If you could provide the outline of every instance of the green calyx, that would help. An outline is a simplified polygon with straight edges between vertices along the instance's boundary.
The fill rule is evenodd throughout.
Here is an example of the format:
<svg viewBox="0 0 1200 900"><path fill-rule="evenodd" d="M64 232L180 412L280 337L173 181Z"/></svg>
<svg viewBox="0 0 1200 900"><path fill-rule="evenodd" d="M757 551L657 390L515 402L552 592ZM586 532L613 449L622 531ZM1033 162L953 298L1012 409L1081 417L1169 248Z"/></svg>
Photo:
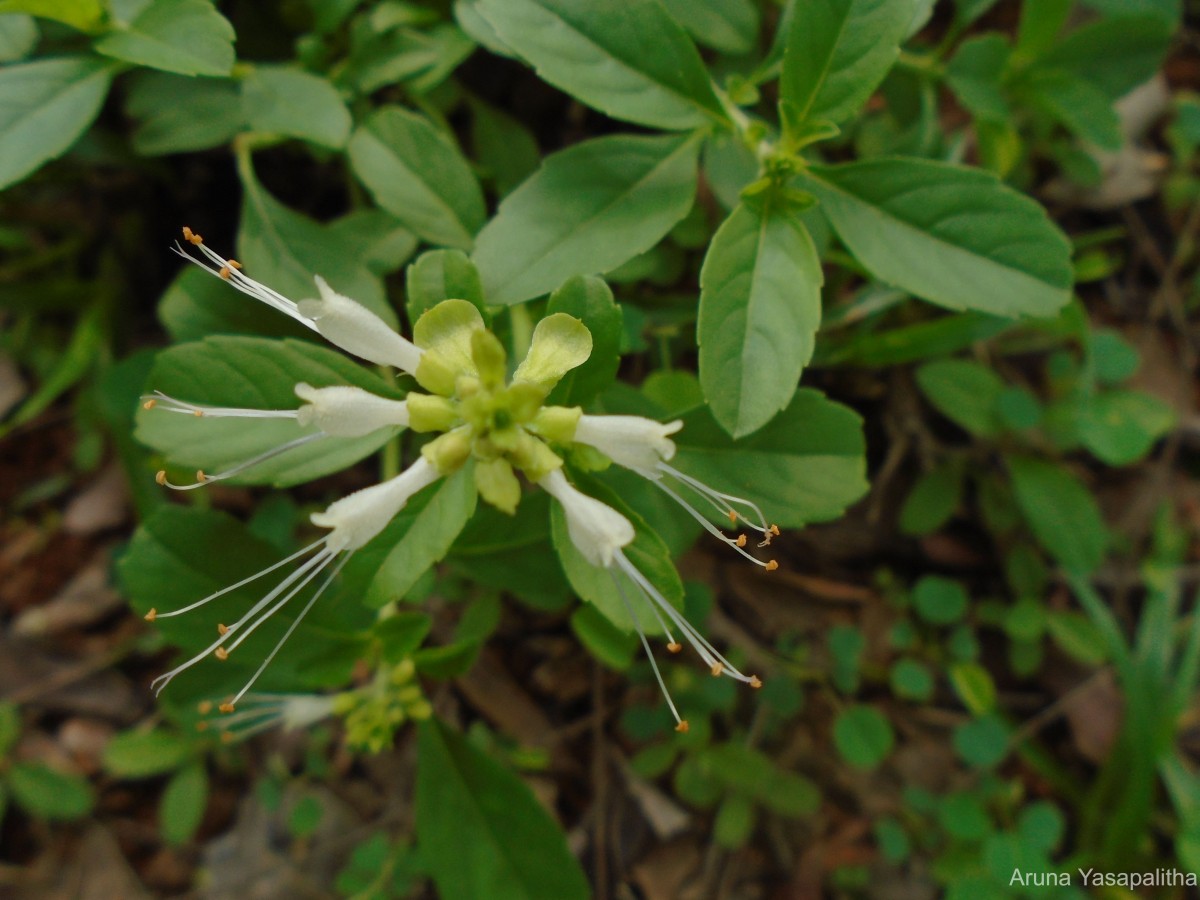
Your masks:
<svg viewBox="0 0 1200 900"><path fill-rule="evenodd" d="M382 669L371 683L359 689L339 694L335 700L334 711L344 720L347 746L377 754L393 744L397 730L408 721L427 719L432 713L432 708L415 679L415 667L411 659L406 659L390 670Z"/></svg>
<svg viewBox="0 0 1200 900"><path fill-rule="evenodd" d="M534 482L563 465L561 459L546 442L565 446L571 442L582 411L578 408L544 407L546 397L564 375L588 359L592 348L591 334L580 320L561 312L542 319L535 328L528 352L508 382L508 357L503 343L486 328L478 308L466 301L451 299L432 307L419 318L413 328L414 342L424 351L414 377L429 394L409 393L407 400L411 430L443 433L422 448L422 455L445 476L457 470L471 457L476 458L475 481L482 498L508 514L514 513L522 493L515 469Z"/></svg>

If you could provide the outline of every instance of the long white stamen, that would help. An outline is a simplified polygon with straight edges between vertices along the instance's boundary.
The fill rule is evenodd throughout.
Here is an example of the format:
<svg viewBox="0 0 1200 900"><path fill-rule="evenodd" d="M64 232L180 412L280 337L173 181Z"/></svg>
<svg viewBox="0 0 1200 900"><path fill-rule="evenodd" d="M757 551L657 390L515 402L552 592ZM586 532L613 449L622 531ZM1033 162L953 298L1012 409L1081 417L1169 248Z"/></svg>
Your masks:
<svg viewBox="0 0 1200 900"><path fill-rule="evenodd" d="M713 670L715 674L725 674L744 683L753 684L758 680L754 677L744 675L716 650L690 622L663 597L654 585L631 564L621 551L617 551L614 558L621 569L643 592L652 601L674 622L700 656Z"/></svg>
<svg viewBox="0 0 1200 900"><path fill-rule="evenodd" d="M297 627L323 593L336 578L352 554L346 554L337 564L334 569L301 611L257 669L254 674L233 699L229 702L236 705L262 674ZM230 649L238 645L236 641ZM267 617L274 613L273 609Z"/></svg>
<svg viewBox="0 0 1200 900"><path fill-rule="evenodd" d="M767 568L771 563L758 559L743 549L744 537L741 543L736 539L731 538L724 534L703 515L661 479L652 482L671 497L682 507L707 531L729 546L754 564Z"/></svg>
<svg viewBox="0 0 1200 900"><path fill-rule="evenodd" d="M635 611L623 589L615 573L610 570L610 574L628 613L634 625L661 691L677 724L677 729L686 730L686 727L674 704L658 666L649 643Z"/></svg>
<svg viewBox="0 0 1200 900"><path fill-rule="evenodd" d="M228 626L217 640L210 644L206 649L170 671L152 680L151 687L157 696L174 677L207 657L219 648L243 625L272 603L276 598L315 566L323 567L330 557L326 552L322 551L303 563L296 571L288 575L283 581L264 597L258 601L239 619L232 625Z"/></svg>
<svg viewBox="0 0 1200 900"><path fill-rule="evenodd" d="M217 598L251 583L268 574L279 569L311 551L318 546L324 544L327 539L323 537L286 558L234 584L217 591L212 594L181 609L168 612L156 613L154 619L174 617L189 612L206 604Z"/></svg>
<svg viewBox="0 0 1200 900"><path fill-rule="evenodd" d="M299 322L314 331L318 330L316 324L309 318L300 313L297 304L283 295L245 275L240 270L240 266L214 252L203 242L190 240L191 245L197 247L208 262L197 258L188 253L177 241L174 248L176 253L205 271L228 282L238 290L266 304Z"/></svg>
<svg viewBox="0 0 1200 900"><path fill-rule="evenodd" d="M303 579L293 587L269 609L259 615L255 620L248 623L244 630L239 629L236 637L225 649L231 654L262 625L280 611L298 594L324 570L335 557L332 553L324 552L313 559L320 559L320 563L306 573ZM229 626L229 632L233 632L236 626ZM236 625L242 624L241 619Z"/></svg>
<svg viewBox="0 0 1200 900"><path fill-rule="evenodd" d="M327 436L322 431L296 438L275 447L220 473L208 474L201 471L197 472L197 481L190 484L179 485L168 481L164 472L160 472L157 479L158 483L171 489L180 491L193 490L214 482L234 477L252 467L291 450Z"/></svg>
<svg viewBox="0 0 1200 900"><path fill-rule="evenodd" d="M148 410L153 409L202 417L222 418L227 417L262 418L280 418L295 419L299 412L295 409L287 410L217 407L192 403L171 397L160 391L155 391L151 394L142 396L143 407Z"/></svg>
<svg viewBox="0 0 1200 900"><path fill-rule="evenodd" d="M663 462L659 462L658 468L691 488L704 497L725 515L735 515L749 527L765 534L772 530L760 508L752 501L719 491ZM756 524L734 507L739 504L753 512L760 524Z"/></svg>

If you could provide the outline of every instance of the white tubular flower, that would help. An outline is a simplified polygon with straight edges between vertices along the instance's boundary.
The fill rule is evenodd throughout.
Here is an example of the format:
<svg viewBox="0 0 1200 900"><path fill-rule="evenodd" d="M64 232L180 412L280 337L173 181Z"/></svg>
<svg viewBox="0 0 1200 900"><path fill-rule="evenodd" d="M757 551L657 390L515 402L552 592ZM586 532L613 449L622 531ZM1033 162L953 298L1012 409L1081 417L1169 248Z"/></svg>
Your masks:
<svg viewBox="0 0 1200 900"><path fill-rule="evenodd" d="M699 496L733 525L740 523L764 536L759 547L768 546L779 531L776 525L768 523L760 508L752 501L715 489L667 464L675 455L675 443L667 436L679 431L683 423L679 420L664 424L644 417L620 415L582 415L572 440L598 450L614 462L643 476L674 500L708 532L755 564L771 572L779 566L775 560L760 561L746 550L747 537L743 534L735 538L725 535L677 489L684 488Z"/></svg>
<svg viewBox="0 0 1200 900"><path fill-rule="evenodd" d="M635 538L634 528L626 517L608 505L581 492L567 481L561 470L556 469L538 482L561 504L567 519L569 536L576 549L593 565L609 571L643 645L660 688L677 723L676 730L686 733L689 723L681 718L666 687L641 624L618 575L623 574L649 606L662 631L667 635L669 651L678 652L682 646L674 637L672 624L695 649L714 676L726 675L756 688L763 684L756 676L743 674L715 649L628 559L622 550Z"/></svg>
<svg viewBox="0 0 1200 900"><path fill-rule="evenodd" d="M656 477L654 471L660 462L672 459L675 454L675 444L668 436L682 429L682 419L664 424L644 417L628 415L584 415L579 418L573 441L591 446L619 465L639 472L650 478Z"/></svg>
<svg viewBox="0 0 1200 900"><path fill-rule="evenodd" d="M349 438L367 435L383 427L407 427L409 423L407 403L377 396L361 388L346 386L315 388L305 383L298 383L294 391L305 403L297 412L297 422L302 427L314 426L328 436Z"/></svg>
<svg viewBox="0 0 1200 900"><path fill-rule="evenodd" d="M615 509L581 492L568 482L560 469L555 469L541 479L538 483L561 504L567 519L568 529L572 542L589 563L600 568L610 568L617 553L635 538L635 530L629 520Z"/></svg>
<svg viewBox="0 0 1200 900"><path fill-rule="evenodd" d="M379 365L393 366L411 374L415 372L422 354L421 349L398 334L378 316L356 301L337 293L319 276L314 276L320 299L303 300L298 303L244 274L241 263L233 259L225 259L204 244L202 237L185 227L182 232L188 244L197 248L203 257L199 259L189 253L179 244L174 248L179 255L208 272L227 281L238 290L266 304L324 336L329 341L347 352Z"/></svg>
<svg viewBox="0 0 1200 900"><path fill-rule="evenodd" d="M256 630L283 608L333 563L332 569L249 680L235 696L219 707L222 712L230 713L258 679L308 612L336 577L351 555L377 535L404 506L412 495L439 477L433 466L421 458L402 474L386 482L356 492L332 504L322 513L313 514L310 519L315 525L332 529L329 534L277 563L232 585L178 610L162 613L152 608L145 617L148 622L189 612L302 558L309 557L231 625L217 624L218 638L203 651L151 682L157 694L176 676L212 654L223 661Z"/></svg>
<svg viewBox="0 0 1200 900"><path fill-rule="evenodd" d="M316 330L332 343L352 354L376 364L396 367L411 374L415 373L423 351L393 330L378 316L356 301L336 292L319 276L314 277L321 299L302 300L298 305L299 312L313 322Z"/></svg>

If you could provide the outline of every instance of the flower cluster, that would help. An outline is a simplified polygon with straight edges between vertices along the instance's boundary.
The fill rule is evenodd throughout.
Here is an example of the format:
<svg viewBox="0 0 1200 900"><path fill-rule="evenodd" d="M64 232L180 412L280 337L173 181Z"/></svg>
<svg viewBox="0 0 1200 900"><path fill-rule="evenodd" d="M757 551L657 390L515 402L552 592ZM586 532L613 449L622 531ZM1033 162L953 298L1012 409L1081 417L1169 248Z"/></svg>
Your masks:
<svg viewBox="0 0 1200 900"><path fill-rule="evenodd" d="M350 355L409 374L424 391L410 391L404 400L391 400L356 387L295 385L296 409L225 408L198 404L156 393L143 398L145 409L192 416L289 419L297 423L297 437L217 474L197 473L195 484L173 484L159 471L158 483L182 491L232 477L314 440L363 436L387 427L439 435L423 445L419 458L397 477L350 494L310 517L327 534L267 569L170 613L150 610L147 620L190 613L216 598L290 566L292 570L235 622L217 625L218 636L204 651L157 678L153 686L159 692L178 674L211 655L224 660L259 627L319 579L319 583L286 632L239 692L220 705L221 712L232 713L351 555L377 536L419 490L473 462L474 482L482 499L511 515L523 494L517 472L552 495L562 507L571 541L588 563L609 572L640 637L679 731L688 730L667 691L629 593L633 592L652 612L673 653L681 649L676 632L688 641L711 671L759 688L760 680L735 668L662 594L623 552L635 538L635 527L623 513L575 488L564 472L564 454L584 452L636 472L686 510L707 531L765 570L777 568L774 560L762 561L748 551L746 535L726 536L694 504L708 505L721 517L759 533L761 548L779 533L753 502L716 490L670 465L676 449L671 437L683 424L678 421L665 424L637 416L584 414L581 409L550 405L545 401L560 379L591 356L591 333L577 318L556 312L537 324L526 355L510 376L503 344L488 330L478 307L464 300L446 299L415 321L410 342L371 311L315 278L319 298L294 302L244 274L241 264L212 252L200 236L186 229L178 253L245 293L302 323Z"/></svg>

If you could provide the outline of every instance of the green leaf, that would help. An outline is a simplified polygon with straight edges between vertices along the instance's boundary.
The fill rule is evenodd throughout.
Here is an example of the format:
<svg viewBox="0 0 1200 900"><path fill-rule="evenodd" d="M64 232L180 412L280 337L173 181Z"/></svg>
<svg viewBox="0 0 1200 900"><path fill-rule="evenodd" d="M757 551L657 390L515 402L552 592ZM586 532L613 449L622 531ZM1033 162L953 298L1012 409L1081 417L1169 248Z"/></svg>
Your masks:
<svg viewBox="0 0 1200 900"><path fill-rule="evenodd" d="M927 701L932 696L935 686L933 673L925 663L909 658L902 658L893 665L890 674L890 683L893 693L900 698L917 701Z"/></svg>
<svg viewBox="0 0 1200 900"><path fill-rule="evenodd" d="M627 633L636 630L626 605L626 599L633 610L642 631L649 635L661 634L661 626L638 587L625 575L616 570L604 570L589 563L572 543L567 527L566 518L559 503L553 503L551 509L551 532L554 546L571 586L582 599L592 604L613 624ZM674 607L682 609L684 589L667 547L652 528L614 492L594 479L577 476L573 479L579 489L612 507L627 517L634 526L636 534L634 541L622 549L628 560L660 593Z"/></svg>
<svg viewBox="0 0 1200 900"><path fill-rule="evenodd" d="M575 900L589 897L588 882L567 847L564 834L518 778L436 719L420 724L415 819L421 857L444 900L473 900L484 896L496 900Z"/></svg>
<svg viewBox="0 0 1200 900"><path fill-rule="evenodd" d="M834 741L839 753L853 767L863 769L874 769L887 757L894 744L893 731L886 717L874 707L863 705L851 705L840 711L834 725Z"/></svg>
<svg viewBox="0 0 1200 900"><path fill-rule="evenodd" d="M543 79L614 118L659 128L686 130L726 119L704 64L689 37L657 0L627 0L618 6L601 3L582 4L571 0L480 0L476 7L504 42L533 65Z"/></svg>
<svg viewBox="0 0 1200 900"><path fill-rule="evenodd" d="M94 48L98 53L139 65L184 75L226 76L230 74L235 60L233 45L235 33L233 28L208 0L155 0L140 11L127 27L111 31L96 42Z"/></svg>
<svg viewBox="0 0 1200 900"><path fill-rule="evenodd" d="M264 575L266 569L279 563L286 555L273 545L254 536L243 524L223 513L171 504L158 509L136 532L118 566L121 583L135 610L143 615L154 607L161 613L179 609L259 573L263 576L212 600L199 609L175 617L158 616L154 626L170 642L182 648L185 660L208 647L217 638L217 624L235 622L298 566L299 562ZM347 683L352 666L365 650L364 630L375 617L355 599L338 602L326 592L271 661L255 688L266 691L314 689ZM179 705L226 697L242 687L280 640L317 586L313 584L254 631L226 660L206 659L174 678L160 700Z"/></svg>
<svg viewBox="0 0 1200 900"><path fill-rule="evenodd" d="M829 400L816 390L804 388L797 391L789 407L749 438L734 442L706 409L698 409L684 416L685 427L674 437L678 450L673 466L715 488L758 503L769 520L783 527L801 527L805 524L835 518L866 492L864 442L860 417L847 408Z"/></svg>
<svg viewBox="0 0 1200 900"><path fill-rule="evenodd" d="M158 317L173 340L179 342L193 341L220 334L251 334L266 337L293 337L311 340L313 332L262 303L251 301L244 295L230 288L228 283L194 266L187 266L182 269L163 295L159 303Z"/></svg>
<svg viewBox="0 0 1200 900"><path fill-rule="evenodd" d="M371 542L359 552L364 569L375 572L362 601L374 609L403 597L429 568L444 557L475 510L477 496L471 466L465 466L456 473L432 485L413 498L402 512Z"/></svg>
<svg viewBox="0 0 1200 900"><path fill-rule="evenodd" d="M1121 123L1109 97L1093 84L1074 74L1059 70L1036 70L1020 81L1020 87L1026 96L1026 102L1063 126L1079 138L1108 150L1120 149L1123 139Z"/></svg>
<svg viewBox="0 0 1200 900"><path fill-rule="evenodd" d="M579 366L566 373L556 386L548 399L549 403L570 406L585 404L614 381L620 361L619 353L622 331L622 310L615 302L610 288L602 279L592 276L576 276L568 280L552 293L547 304L547 314L564 313L579 318L591 333L592 345L590 357Z"/></svg>
<svg viewBox="0 0 1200 900"><path fill-rule="evenodd" d="M733 55L745 55L754 49L757 41L759 28L759 12L752 0L707 0L701 4L688 0L663 0L663 5L674 19L686 29L700 43L719 51Z"/></svg>
<svg viewBox="0 0 1200 900"><path fill-rule="evenodd" d="M135 779L157 776L177 769L188 755L188 744L177 733L161 729L150 731L127 731L114 736L104 748L103 763L107 771L120 778Z"/></svg>
<svg viewBox="0 0 1200 900"><path fill-rule="evenodd" d="M1099 329L1091 332L1088 350L1095 377L1103 384L1111 385L1123 382L1137 372L1141 361L1138 352L1119 332L1106 329Z"/></svg>
<svg viewBox="0 0 1200 900"><path fill-rule="evenodd" d="M940 804L937 812L938 822L948 835L963 841L980 841L987 837L993 830L991 819L983 802L978 793L959 791L945 796Z"/></svg>
<svg viewBox="0 0 1200 900"><path fill-rule="evenodd" d="M1083 406L1079 423L1079 436L1085 447L1106 464L1114 466L1127 465L1144 457L1156 442L1174 427L1176 417L1171 407L1151 394L1127 390L1112 390L1093 395Z"/></svg>
<svg viewBox="0 0 1200 900"><path fill-rule="evenodd" d="M0 14L0 63L11 63L25 59L35 48L40 36L37 24L31 16L20 14Z"/></svg>
<svg viewBox="0 0 1200 900"><path fill-rule="evenodd" d="M927 622L937 625L947 625L952 624L962 618L970 601L968 595L960 582L939 576L928 575L921 578L913 588L913 602L917 612Z"/></svg>
<svg viewBox="0 0 1200 900"><path fill-rule="evenodd" d="M1095 21L1072 31L1064 38L1053 43L1039 61L1039 66L1064 71L1092 84L1107 95L1110 100L1115 100L1151 78L1160 69L1173 34L1173 24L1160 15L1117 15Z"/></svg>
<svg viewBox="0 0 1200 900"><path fill-rule="evenodd" d="M571 629L582 645L603 664L618 671L626 671L632 664L633 657L638 649L638 640L615 625L593 605L585 604L573 611L570 620Z"/></svg>
<svg viewBox="0 0 1200 900"><path fill-rule="evenodd" d="M147 384L147 390L158 390L181 400L205 405L262 409L297 409L300 403L293 390L299 381L315 386L354 385L385 396L396 396L379 377L332 351L303 341L280 341L243 337L217 337L171 348L159 354ZM189 469L202 468L213 474L254 457L315 429L299 427L295 420L197 417L155 409L138 409L136 436L140 441L164 453L172 463ZM394 429L384 429L358 439L324 438L258 464L237 478L239 483L288 485L307 481L343 469L379 448L391 435Z"/></svg>
<svg viewBox="0 0 1200 900"><path fill-rule="evenodd" d="M997 691L993 678L986 669L974 662L958 662L951 665L948 672L951 683L967 710L976 716L989 712L996 707Z"/></svg>
<svg viewBox="0 0 1200 900"><path fill-rule="evenodd" d="M238 84L232 80L188 77L150 70L134 72L127 83L126 111L138 124L132 136L133 149L140 155L149 156L195 151L225 144L244 128Z"/></svg>
<svg viewBox="0 0 1200 900"><path fill-rule="evenodd" d="M502 202L496 216L480 231L473 259L482 276L489 304L514 304L545 294L572 276L605 273L655 245L690 210L696 189L697 139L691 136L643 137L616 135L586 141L547 157L540 169Z"/></svg>
<svg viewBox="0 0 1200 900"><path fill-rule="evenodd" d="M0 173L0 189L16 183L48 161L61 155L85 132L98 113L107 93L113 72L109 64L91 57L62 57L9 66L0 69Z"/></svg>
<svg viewBox="0 0 1200 900"><path fill-rule="evenodd" d="M459 299L466 300L478 308L482 316L487 316L479 273L466 255L460 250L428 250L406 269L407 310L410 321L416 322L424 312L446 299Z"/></svg>
<svg viewBox="0 0 1200 900"><path fill-rule="evenodd" d="M320 275L337 291L359 302L394 327L397 322L395 312L387 302L381 281L360 260L360 244L334 226L321 224L281 204L258 183L251 173L243 173L244 193L238 242L238 257L252 277L296 302L318 296L313 275Z"/></svg>
<svg viewBox="0 0 1200 900"><path fill-rule="evenodd" d="M508 194L537 169L541 160L541 154L535 138L520 122L498 109L481 101L471 102L472 117L472 136L476 158L490 175L498 194L502 197Z"/></svg>
<svg viewBox="0 0 1200 900"><path fill-rule="evenodd" d="M1027 457L1015 456L1007 460L1012 479L1015 498L1034 535L1045 550L1073 573L1082 575L1094 570L1102 561L1108 542L1108 533L1096 501L1086 487L1063 468L1052 463Z"/></svg>
<svg viewBox="0 0 1200 900"><path fill-rule="evenodd" d="M740 204L718 230L707 252L700 278L701 290L697 328L700 380L714 416L733 437L742 437L762 427L791 401L802 370L812 356L815 334L820 324L823 275L819 258L804 224L793 211L769 203L759 208Z"/></svg>
<svg viewBox="0 0 1200 900"><path fill-rule="evenodd" d="M1154 14L1173 24L1178 23L1182 10L1181 0L1084 0L1086 5L1107 15L1117 16L1135 14Z"/></svg>
<svg viewBox="0 0 1200 900"><path fill-rule="evenodd" d="M1059 33L1064 26L1075 5L1074 0L1042 0L1042 2L1022 3L1016 47L1019 53L1028 56L1037 56L1053 45Z"/></svg>
<svg viewBox="0 0 1200 900"><path fill-rule="evenodd" d="M325 147L336 149L345 146L351 127L351 116L338 91L328 80L303 70L282 66L256 65L243 80L241 84L243 112L249 127L257 131L303 139Z"/></svg>
<svg viewBox="0 0 1200 900"><path fill-rule="evenodd" d="M80 31L93 32L101 25L105 15L105 4L99 0L0 0L0 14L17 13L24 13L61 22Z"/></svg>
<svg viewBox="0 0 1200 900"><path fill-rule="evenodd" d="M191 840L200 826L207 805L209 784L207 772L203 761L196 761L177 772L167 784L162 794L159 805L160 828L166 843L172 846L179 846Z"/></svg>
<svg viewBox="0 0 1200 900"><path fill-rule="evenodd" d="M1088 666L1099 666L1108 658L1103 639L1093 622L1085 614L1068 610L1051 610L1048 615L1046 622L1047 631L1056 644L1066 653L1074 659Z"/></svg>
<svg viewBox="0 0 1200 900"><path fill-rule="evenodd" d="M989 714L964 724L955 729L953 740L954 748L962 759L970 765L981 768L991 768L1001 762L1008 753L1009 728L997 714Z"/></svg>
<svg viewBox="0 0 1200 900"><path fill-rule="evenodd" d="M999 424L995 409L997 400L1004 388L1004 382L993 370L981 364L966 360L938 360L923 365L915 372L918 386L936 409L969 432L980 437L993 437L999 430Z"/></svg>
<svg viewBox="0 0 1200 900"><path fill-rule="evenodd" d="M1069 300L1072 277L1069 242L1037 202L1003 185L994 175L978 170L921 160L882 159L811 169L812 176L802 179L803 187L818 196L832 224L851 252L877 277L951 310L968 308L1001 315L1051 315Z"/></svg>
<svg viewBox="0 0 1200 900"><path fill-rule="evenodd" d="M19 710L15 703L7 701L0 701L0 760L5 759L16 743L19 737L21 728L21 720Z"/></svg>
<svg viewBox="0 0 1200 900"><path fill-rule="evenodd" d="M70 820L83 818L92 810L95 800L93 789L87 780L78 775L63 773L36 762L15 764L8 772L7 781L13 800L34 818L53 820Z"/></svg>
<svg viewBox="0 0 1200 900"><path fill-rule="evenodd" d="M750 838L756 821L755 808L752 802L747 798L736 795L724 797L719 806L713 825L713 838L719 846L732 849L743 846Z"/></svg>
<svg viewBox="0 0 1200 900"><path fill-rule="evenodd" d="M395 106L380 109L355 130L348 149L352 168L380 206L390 212L414 232L433 244L470 249L475 233L483 223L485 216L483 196L474 174L454 143L421 116Z"/></svg>
<svg viewBox="0 0 1200 900"><path fill-rule="evenodd" d="M838 122L850 117L859 109L882 80L898 56L900 46L914 17L914 3L910 0L814 0L797 9L788 33L780 86L781 100L795 106L799 121L807 122L820 119Z"/></svg>
<svg viewBox="0 0 1200 900"><path fill-rule="evenodd" d="M1049 854L1056 849L1061 842L1065 829L1065 822L1062 813L1052 803L1043 800L1029 804L1021 811L1017 825L1017 830L1025 844Z"/></svg>
<svg viewBox="0 0 1200 900"><path fill-rule="evenodd" d="M1012 49L1003 36L993 33L965 40L946 65L946 81L960 101L975 118L990 121L1005 122L1011 113L1003 92L1002 83Z"/></svg>
<svg viewBox="0 0 1200 900"><path fill-rule="evenodd" d="M922 475L907 496L900 512L898 527L903 534L914 536L926 535L936 531L944 525L959 507L963 489L963 471L960 465L946 463Z"/></svg>
<svg viewBox="0 0 1200 900"><path fill-rule="evenodd" d="M414 254L420 240L397 219L389 213L377 208L361 208L352 211L332 221L326 226L337 241L355 247L354 254L373 275L382 276L398 270Z"/></svg>

